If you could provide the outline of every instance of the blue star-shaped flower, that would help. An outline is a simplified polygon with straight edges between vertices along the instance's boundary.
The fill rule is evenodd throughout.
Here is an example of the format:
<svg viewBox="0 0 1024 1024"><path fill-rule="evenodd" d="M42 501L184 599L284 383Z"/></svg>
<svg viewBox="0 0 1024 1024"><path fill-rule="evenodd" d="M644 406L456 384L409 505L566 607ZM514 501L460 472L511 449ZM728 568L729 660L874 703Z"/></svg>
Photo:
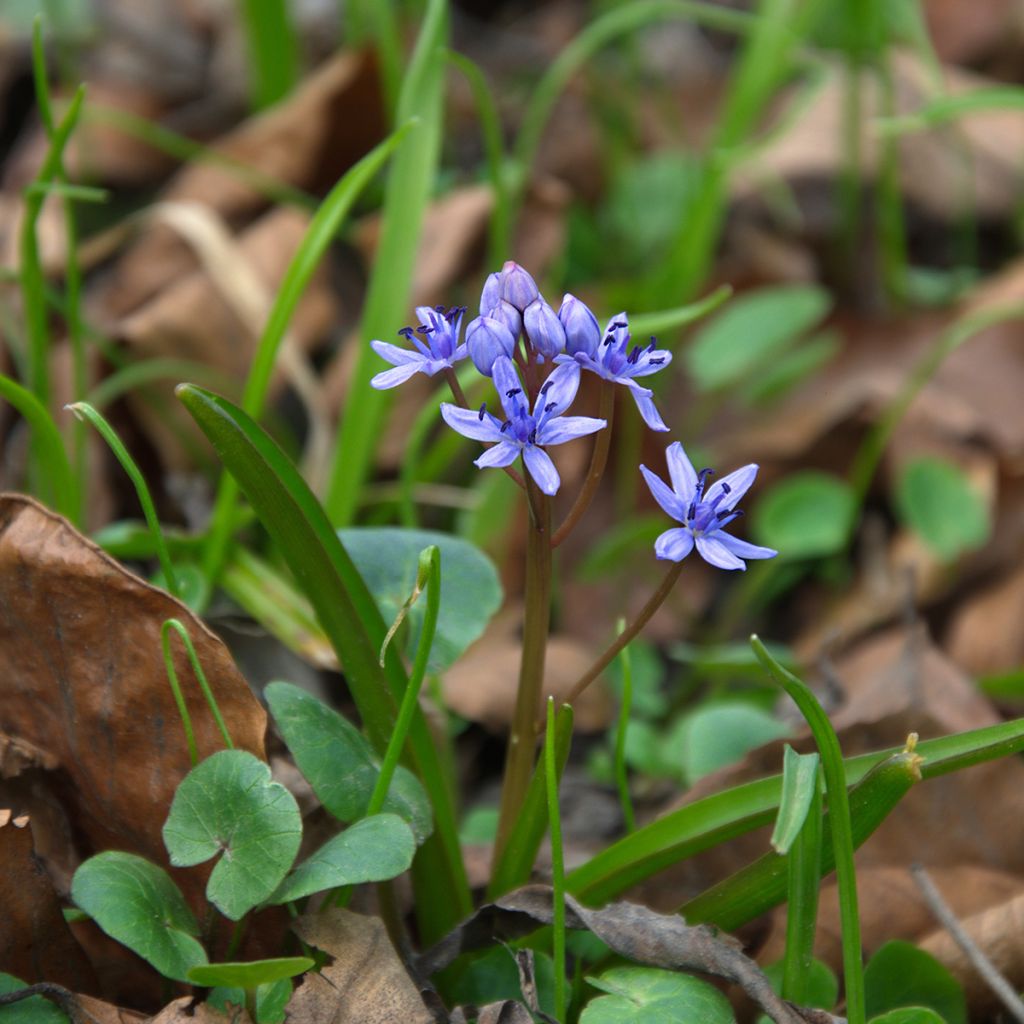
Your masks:
<svg viewBox="0 0 1024 1024"><path fill-rule="evenodd" d="M603 337L596 331L596 320L581 302L570 295L565 295L560 318L566 325L567 338L566 353L556 356L555 362L564 363L573 360L581 366L603 378L628 387L644 421L652 430L665 431L669 429L663 421L652 399L653 392L637 383L636 378L654 374L669 364L672 358L671 351L656 349L656 341L652 338L647 346L630 346L630 337L626 313L622 313L610 320ZM563 313L568 309L572 310L572 320L577 321L581 329L575 332L569 325L571 318Z"/></svg>
<svg viewBox="0 0 1024 1024"><path fill-rule="evenodd" d="M468 356L467 344L458 342L465 307L453 307L446 312L443 305L435 308L425 306L415 309L420 321L418 328L406 327L398 332L415 346L415 351L377 340L370 341L372 349L395 368L376 374L369 383L376 389L388 389L403 383L416 373L423 373L430 377ZM421 334L425 340L421 341L415 334Z"/></svg>
<svg viewBox="0 0 1024 1024"><path fill-rule="evenodd" d="M746 569L745 559L773 558L779 553L772 549L751 544L724 532L723 528L743 514L735 507L756 478L759 466L750 463L713 484L705 494L705 485L712 471L708 468L697 473L680 443L676 442L667 447L666 456L672 487L668 487L662 479L641 464L640 469L654 497L666 513L684 525L664 532L656 540L655 551L658 558L678 562L684 559L695 546L705 561L722 569Z"/></svg>
<svg viewBox="0 0 1024 1024"><path fill-rule="evenodd" d="M474 462L479 468L508 466L521 455L528 471L543 493L553 496L560 486L560 477L544 447L562 443L600 430L608 424L604 419L562 415L574 399L579 386L580 370L575 363L557 367L541 387L531 412L525 399L521 383L512 360L500 355L493 364L493 380L507 419L503 422L487 411L485 405L477 412L446 403L441 404L442 416L448 425L464 436L494 445Z"/></svg>

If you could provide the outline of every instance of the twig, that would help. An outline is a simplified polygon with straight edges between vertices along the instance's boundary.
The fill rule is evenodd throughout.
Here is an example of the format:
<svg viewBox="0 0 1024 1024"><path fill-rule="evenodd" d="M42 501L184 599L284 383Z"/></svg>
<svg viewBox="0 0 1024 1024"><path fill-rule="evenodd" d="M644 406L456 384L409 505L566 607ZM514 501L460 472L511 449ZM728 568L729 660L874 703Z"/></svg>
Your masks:
<svg viewBox="0 0 1024 1024"><path fill-rule="evenodd" d="M964 954L968 961L1016 1020L1024 1023L1024 1003L1011 985L965 930L921 864L913 864L909 870L930 909Z"/></svg>
<svg viewBox="0 0 1024 1024"><path fill-rule="evenodd" d="M0 995L0 1006L10 1005L34 996L41 996L57 1004L74 1024L98 1024L95 1017L84 1009L75 993L59 985L45 982L27 986L27 987Z"/></svg>

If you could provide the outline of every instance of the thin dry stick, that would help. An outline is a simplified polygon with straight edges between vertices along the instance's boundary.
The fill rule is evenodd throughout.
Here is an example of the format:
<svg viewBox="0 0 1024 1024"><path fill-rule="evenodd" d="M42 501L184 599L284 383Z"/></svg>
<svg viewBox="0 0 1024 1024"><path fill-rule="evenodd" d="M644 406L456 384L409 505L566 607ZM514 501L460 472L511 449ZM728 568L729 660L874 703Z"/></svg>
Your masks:
<svg viewBox="0 0 1024 1024"><path fill-rule="evenodd" d="M910 869L913 878L932 912L960 948L970 963L1015 1019L1024 1024L1024 1004L1012 986L967 933L941 895L922 864L913 864Z"/></svg>

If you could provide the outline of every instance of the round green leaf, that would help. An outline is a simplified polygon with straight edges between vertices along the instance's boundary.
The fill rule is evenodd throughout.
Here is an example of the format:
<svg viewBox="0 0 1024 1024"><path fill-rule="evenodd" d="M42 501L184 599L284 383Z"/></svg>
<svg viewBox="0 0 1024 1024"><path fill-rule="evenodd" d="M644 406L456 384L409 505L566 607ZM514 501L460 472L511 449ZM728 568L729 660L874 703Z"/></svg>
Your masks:
<svg viewBox="0 0 1024 1024"><path fill-rule="evenodd" d="M836 553L846 545L852 518L854 501L849 485L837 477L817 471L806 471L789 476L763 495L755 510L753 528L758 543L775 548L782 557L791 559L820 557Z"/></svg>
<svg viewBox="0 0 1024 1024"><path fill-rule="evenodd" d="M967 1024L966 1002L963 989L950 972L931 955L908 942L893 940L886 943L872 956L865 969L864 979L867 1016L871 1018L888 1011L900 1008L919 1007L934 1010L948 1024Z"/></svg>
<svg viewBox="0 0 1024 1024"><path fill-rule="evenodd" d="M683 1021L698 1021L702 1024L734 1024L735 1018L728 1000L710 984L692 976L656 968L640 967L619 967L606 971L600 976L587 978L590 984L610 994L590 1000L580 1016L580 1024L678 1024Z"/></svg>
<svg viewBox="0 0 1024 1024"><path fill-rule="evenodd" d="M94 919L103 931L150 963L155 969L168 978L185 982L190 968L207 962L206 953L195 937L199 935L198 924L180 892L166 872L158 866L136 855L117 851L107 851L94 856L79 866L73 878L71 893L73 901Z"/></svg>
<svg viewBox="0 0 1024 1024"><path fill-rule="evenodd" d="M188 980L194 984L211 988L217 986L250 990L304 973L315 966L315 961L308 957L283 957L247 962L232 962L200 965L188 970Z"/></svg>
<svg viewBox="0 0 1024 1024"><path fill-rule="evenodd" d="M342 542L374 597L386 623L393 622L412 591L416 580L419 555L426 546L437 545L441 554L441 591L439 617L428 668L433 672L439 672L453 664L469 645L479 637L502 601L502 591L496 569L486 555L468 541L439 532L388 527L342 529L339 533ZM423 604L417 601L410 609L407 618L409 629L409 653L415 652L422 624Z"/></svg>
<svg viewBox="0 0 1024 1024"><path fill-rule="evenodd" d="M933 1010L922 1007L905 1007L874 1017L869 1024L946 1024L942 1017Z"/></svg>
<svg viewBox="0 0 1024 1024"><path fill-rule="evenodd" d="M896 502L901 519L943 560L952 560L962 552L983 545L989 537L991 524L987 508L962 471L955 464L939 458L925 457L909 462L904 468L897 483Z"/></svg>
<svg viewBox="0 0 1024 1024"><path fill-rule="evenodd" d="M0 1008L0 1024L69 1024L69 1018L59 1007L45 997L37 995ZM0 995L11 993L28 987L27 983L9 974L0 972Z"/></svg>
<svg viewBox="0 0 1024 1024"><path fill-rule="evenodd" d="M338 713L298 687L282 682L273 682L265 688L264 695L272 714L297 765L326 809L344 823L363 817L379 773L380 761L367 739ZM427 795L417 778L406 768L397 766L383 809L398 815L410 825L418 843L422 843L432 833L432 811Z"/></svg>
<svg viewBox="0 0 1024 1024"><path fill-rule="evenodd" d="M207 898L228 917L235 921L275 891L292 864L301 840L301 818L297 803L285 787L272 780L269 766L247 751L227 750L214 754L193 768L178 787L162 834L173 866L189 866L201 863L223 853L210 876L206 891Z"/></svg>
<svg viewBox="0 0 1024 1024"><path fill-rule="evenodd" d="M739 761L747 752L775 739L790 735L791 727L746 701L730 701L708 705L684 717L673 729L663 747L662 756L680 767L685 781L691 785L699 779L721 768Z"/></svg>
<svg viewBox="0 0 1024 1024"><path fill-rule="evenodd" d="M839 986L837 977L828 965L817 959L812 959L806 978L806 995L801 1004L810 1007L828 1010L834 1007L838 1001ZM784 970L784 961L778 961L764 968L764 972L775 992L781 995ZM770 1019L763 1014L758 1024L771 1024Z"/></svg>
<svg viewBox="0 0 1024 1024"><path fill-rule="evenodd" d="M503 1000L522 1000L521 980L513 952L506 945L496 945L481 953L460 957L452 967L446 982L451 1002L457 1005L473 1005L480 1006ZM539 1004L542 1011L551 1015L554 1011L554 967L552 958L543 952L536 952L534 959L534 976Z"/></svg>
<svg viewBox="0 0 1024 1024"><path fill-rule="evenodd" d="M395 814L380 814L361 820L323 845L288 876L268 901L275 904L293 901L318 892L342 886L381 881L397 877L410 868L416 847L415 839L408 825Z"/></svg>
<svg viewBox="0 0 1024 1024"><path fill-rule="evenodd" d="M698 332L684 356L688 371L697 387L705 391L727 386L777 357L792 345L799 336L818 323L829 309L830 301L827 291L814 286L794 285L756 290L735 298Z"/></svg>

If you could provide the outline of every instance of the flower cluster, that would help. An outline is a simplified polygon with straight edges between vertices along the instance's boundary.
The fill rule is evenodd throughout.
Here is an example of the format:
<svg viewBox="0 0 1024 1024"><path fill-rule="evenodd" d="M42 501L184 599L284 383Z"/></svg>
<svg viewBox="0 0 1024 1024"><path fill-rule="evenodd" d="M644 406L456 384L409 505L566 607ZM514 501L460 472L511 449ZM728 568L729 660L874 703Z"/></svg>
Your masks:
<svg viewBox="0 0 1024 1024"><path fill-rule="evenodd" d="M481 293L478 315L467 325L463 342L459 340L465 307L418 307L419 325L400 330L411 349L376 340L370 346L393 367L376 375L370 383L379 390L397 386L419 372L431 377L446 372L459 402L463 401L452 371L456 363L469 357L478 371L493 381L505 419L492 415L485 403L476 410L445 402L440 406L444 421L457 432L489 446L475 463L478 467L508 467L521 457L526 470L543 494L554 495L561 481L546 448L607 428L606 419L565 414L577 395L582 371L628 389L646 425L654 431L669 430L653 402L653 392L636 380L656 373L671 363L671 352L658 348L654 337L645 344L633 344L626 313L612 317L603 332L594 313L578 298L566 293L557 312L543 299L531 274L512 260L487 278ZM752 545L723 532L723 527L742 514L735 507L756 476L757 465L746 466L704 490L710 470L696 472L678 442L666 450L672 488L643 466L639 467L660 506L682 525L659 536L656 546L657 557L679 562L694 548L710 563L726 569L745 569L744 558L770 558L777 552Z"/></svg>

